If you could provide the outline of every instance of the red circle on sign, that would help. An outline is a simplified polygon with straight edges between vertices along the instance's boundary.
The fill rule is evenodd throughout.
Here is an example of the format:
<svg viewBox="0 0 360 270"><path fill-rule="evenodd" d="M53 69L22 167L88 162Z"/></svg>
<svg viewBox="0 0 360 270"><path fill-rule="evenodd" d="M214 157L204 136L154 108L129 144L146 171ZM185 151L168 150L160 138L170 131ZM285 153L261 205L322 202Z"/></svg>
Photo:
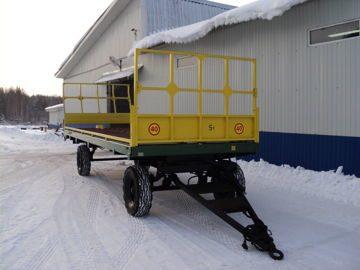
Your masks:
<svg viewBox="0 0 360 270"><path fill-rule="evenodd" d="M148 128L148 132L153 136L155 136L159 134L160 132L160 127L157 123L154 123L150 124Z"/></svg>
<svg viewBox="0 0 360 270"><path fill-rule="evenodd" d="M242 134L243 134L244 130L244 125L241 123L237 123L234 127L234 129L235 133L239 135Z"/></svg>

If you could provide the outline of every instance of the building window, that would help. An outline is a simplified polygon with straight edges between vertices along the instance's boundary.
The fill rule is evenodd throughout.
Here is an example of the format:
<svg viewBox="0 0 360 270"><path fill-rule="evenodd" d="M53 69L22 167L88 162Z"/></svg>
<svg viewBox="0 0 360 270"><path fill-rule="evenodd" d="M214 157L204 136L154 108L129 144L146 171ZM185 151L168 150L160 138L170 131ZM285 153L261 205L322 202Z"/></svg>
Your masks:
<svg viewBox="0 0 360 270"><path fill-rule="evenodd" d="M197 59L195 57L187 56L176 57L176 67L179 68L191 67L196 65L197 61Z"/></svg>
<svg viewBox="0 0 360 270"><path fill-rule="evenodd" d="M357 21L353 21L335 25L313 30L310 31L310 45L313 45L325 43L337 41L353 38L359 37L360 35L360 20L355 20Z"/></svg>

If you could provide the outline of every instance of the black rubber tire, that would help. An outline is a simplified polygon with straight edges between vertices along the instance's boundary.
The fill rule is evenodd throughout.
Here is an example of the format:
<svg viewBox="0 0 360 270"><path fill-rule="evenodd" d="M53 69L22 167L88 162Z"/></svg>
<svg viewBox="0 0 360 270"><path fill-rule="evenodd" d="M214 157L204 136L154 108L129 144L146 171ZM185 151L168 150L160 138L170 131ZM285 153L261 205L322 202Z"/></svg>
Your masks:
<svg viewBox="0 0 360 270"><path fill-rule="evenodd" d="M237 163L225 160L219 162L218 167L218 174L212 177L211 182L231 181L237 185L239 191L243 193L245 193L246 188L245 185L245 177L243 172L239 165ZM235 191L225 192L214 192L213 194L215 199L229 199L234 198L238 195L236 191L234 190Z"/></svg>
<svg viewBox="0 0 360 270"><path fill-rule="evenodd" d="M228 192L214 192L213 195L216 200L227 199L231 199L236 197L236 192L234 191L230 191ZM211 181L215 183L222 181L225 181L217 178L215 178L213 177Z"/></svg>
<svg viewBox="0 0 360 270"><path fill-rule="evenodd" d="M151 208L152 202L152 193L149 173L147 169L141 166L129 166L125 171L123 181L123 196L125 204L126 209L129 214L135 217L142 217L148 215Z"/></svg>
<svg viewBox="0 0 360 270"><path fill-rule="evenodd" d="M82 176L88 176L90 175L91 167L91 163L92 155L89 148L86 145L82 144L84 145L80 145L77 150L77 164L78 174Z"/></svg>

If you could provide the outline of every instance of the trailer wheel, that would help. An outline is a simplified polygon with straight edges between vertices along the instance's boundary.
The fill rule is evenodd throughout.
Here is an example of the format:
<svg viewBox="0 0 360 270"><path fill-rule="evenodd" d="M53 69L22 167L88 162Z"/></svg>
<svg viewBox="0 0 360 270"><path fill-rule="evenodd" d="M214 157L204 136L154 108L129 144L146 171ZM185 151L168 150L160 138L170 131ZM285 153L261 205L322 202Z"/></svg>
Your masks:
<svg viewBox="0 0 360 270"><path fill-rule="evenodd" d="M125 171L123 181L123 197L125 202L125 206L129 214L135 217L142 217L148 215L151 207L152 201L152 194L150 181L150 177L148 171L145 167L139 166L129 166Z"/></svg>
<svg viewBox="0 0 360 270"><path fill-rule="evenodd" d="M221 199L234 198L238 195L237 192L239 192L244 193L246 189L246 185L244 173L238 164L234 162L224 160L220 162L219 163L219 168L218 166L219 171L216 175L212 177L211 181L214 182L230 181L237 185L239 191L221 192L214 192L213 194L215 199Z"/></svg>
<svg viewBox="0 0 360 270"><path fill-rule="evenodd" d="M80 145L77 150L77 164L78 174L82 176L88 176L90 175L91 167L91 163L92 155L89 148L86 145L82 144L84 145Z"/></svg>

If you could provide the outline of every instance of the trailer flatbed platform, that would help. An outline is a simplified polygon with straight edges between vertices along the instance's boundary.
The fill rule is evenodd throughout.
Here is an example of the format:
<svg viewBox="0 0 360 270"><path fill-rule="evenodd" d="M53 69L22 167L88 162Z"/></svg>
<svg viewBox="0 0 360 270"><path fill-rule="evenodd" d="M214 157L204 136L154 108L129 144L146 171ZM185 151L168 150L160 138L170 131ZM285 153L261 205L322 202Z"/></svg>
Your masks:
<svg viewBox="0 0 360 270"><path fill-rule="evenodd" d="M130 125L128 124L120 124L115 127L105 128L83 128L83 130L91 132L105 135L109 135L115 137L126 139L130 139Z"/></svg>

